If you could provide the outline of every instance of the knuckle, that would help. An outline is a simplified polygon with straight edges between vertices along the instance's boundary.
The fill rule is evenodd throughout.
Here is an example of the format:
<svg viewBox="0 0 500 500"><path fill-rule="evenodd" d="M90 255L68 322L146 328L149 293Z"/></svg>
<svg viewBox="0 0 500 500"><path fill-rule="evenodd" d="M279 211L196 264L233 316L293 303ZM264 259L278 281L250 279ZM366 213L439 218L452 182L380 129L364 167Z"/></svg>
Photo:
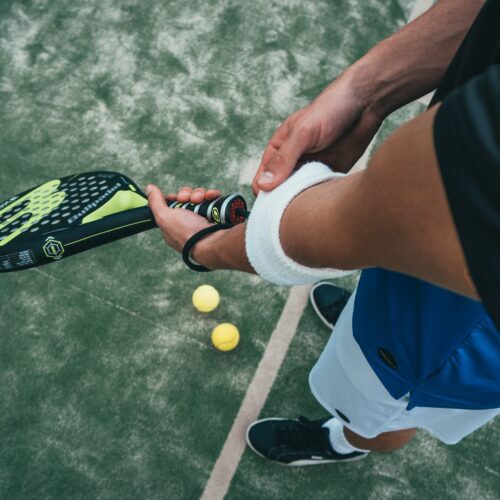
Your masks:
<svg viewBox="0 0 500 500"><path fill-rule="evenodd" d="M307 121L301 120L297 125L295 128L295 132L300 135L307 135L311 134L312 130L312 128L311 124Z"/></svg>
<svg viewBox="0 0 500 500"><path fill-rule="evenodd" d="M168 222L168 217L165 211L163 210L158 210L155 215L155 218L157 223L160 227L164 228L167 226Z"/></svg>
<svg viewBox="0 0 500 500"><path fill-rule="evenodd" d="M274 167L281 168L286 163L285 158L282 152L277 150L271 159L269 163L268 167Z"/></svg>

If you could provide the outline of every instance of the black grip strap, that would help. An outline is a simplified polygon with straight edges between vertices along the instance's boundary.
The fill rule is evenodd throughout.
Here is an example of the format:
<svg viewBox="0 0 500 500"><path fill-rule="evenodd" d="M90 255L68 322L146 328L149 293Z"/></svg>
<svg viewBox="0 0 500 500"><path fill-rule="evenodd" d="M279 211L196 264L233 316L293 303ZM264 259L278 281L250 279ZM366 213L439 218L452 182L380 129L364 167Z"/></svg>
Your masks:
<svg viewBox="0 0 500 500"><path fill-rule="evenodd" d="M186 243L183 248L182 253L182 257L186 265L191 269L198 272L208 272L212 271L212 270L202 265L194 263L190 258L190 253L195 244L200 240L209 234L222 230L229 229L233 227L233 225L227 223L221 224L215 224L200 231L192 236Z"/></svg>

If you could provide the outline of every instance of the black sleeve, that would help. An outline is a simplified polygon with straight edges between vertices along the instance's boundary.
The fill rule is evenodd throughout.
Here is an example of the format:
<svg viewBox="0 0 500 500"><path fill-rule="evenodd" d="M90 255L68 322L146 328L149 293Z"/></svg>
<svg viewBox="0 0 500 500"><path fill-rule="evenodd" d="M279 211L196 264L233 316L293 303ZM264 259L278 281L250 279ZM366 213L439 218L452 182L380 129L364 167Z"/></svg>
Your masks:
<svg viewBox="0 0 500 500"><path fill-rule="evenodd" d="M492 317L497 327L500 328L500 64L492 64L487 70L453 91L445 98L436 116L434 124L434 138L437 155L449 203L470 271L479 294L488 312Z"/></svg>

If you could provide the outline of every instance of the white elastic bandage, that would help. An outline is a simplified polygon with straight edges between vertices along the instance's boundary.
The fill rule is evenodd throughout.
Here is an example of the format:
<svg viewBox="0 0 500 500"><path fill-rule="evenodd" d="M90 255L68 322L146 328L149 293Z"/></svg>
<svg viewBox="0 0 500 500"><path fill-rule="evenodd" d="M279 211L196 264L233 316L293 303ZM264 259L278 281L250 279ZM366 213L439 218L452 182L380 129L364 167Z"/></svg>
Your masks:
<svg viewBox="0 0 500 500"><path fill-rule="evenodd" d="M254 204L248 221L246 233L246 250L250 263L257 273L265 279L280 285L296 285L316 282L316 281L344 276L353 272L326 268L309 268L294 261L286 255L282 247L279 234L281 219L289 203L300 193L310 187L332 179L343 177L346 174L334 173L324 164L317 162L312 162L303 166L287 180L271 192L265 192L261 191Z"/></svg>

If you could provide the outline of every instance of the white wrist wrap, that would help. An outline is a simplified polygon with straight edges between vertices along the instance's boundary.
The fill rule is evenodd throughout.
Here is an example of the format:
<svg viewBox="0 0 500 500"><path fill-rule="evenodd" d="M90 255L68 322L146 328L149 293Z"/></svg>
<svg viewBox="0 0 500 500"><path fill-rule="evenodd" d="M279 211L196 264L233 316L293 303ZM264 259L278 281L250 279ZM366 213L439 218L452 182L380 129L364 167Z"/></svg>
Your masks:
<svg viewBox="0 0 500 500"><path fill-rule="evenodd" d="M286 255L281 245L279 234L281 219L289 203L300 193L310 187L335 178L343 177L344 174L334 173L324 164L317 162L312 162L303 166L286 181L271 192L265 192L261 191L254 204L247 224L246 237L246 251L251 265L260 276L267 280L280 285L296 285L310 283L320 280L343 276L354 272L325 268L309 268L294 261ZM297 231L301 231L298 226Z"/></svg>

